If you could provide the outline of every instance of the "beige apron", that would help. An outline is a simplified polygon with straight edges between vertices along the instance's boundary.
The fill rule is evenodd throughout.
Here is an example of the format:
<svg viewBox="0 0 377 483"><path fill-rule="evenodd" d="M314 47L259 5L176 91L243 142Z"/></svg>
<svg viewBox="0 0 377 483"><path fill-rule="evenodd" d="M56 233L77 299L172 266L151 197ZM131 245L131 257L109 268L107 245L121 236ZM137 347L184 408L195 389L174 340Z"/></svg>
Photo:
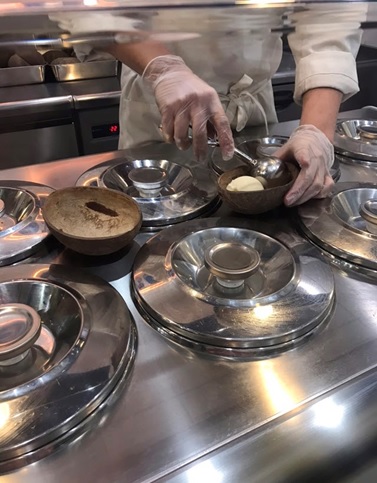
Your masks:
<svg viewBox="0 0 377 483"><path fill-rule="evenodd" d="M280 36L275 30L281 23L282 13L290 15L290 20L296 27L296 32L289 36L289 42L296 61L295 101L300 102L304 92L319 87L330 87L340 90L346 99L358 91L356 65L354 61L361 39L360 22L365 19L367 9L365 5L352 3L339 6L309 4L304 10L296 11L264 8L260 10L238 8L234 10L209 9L163 10L144 13L133 19L124 14L76 12L51 16L61 27L73 33L92 31L94 25L96 30L125 32L137 29L142 25L144 29L155 32L195 33L200 36L173 43L168 47L172 53L181 57L194 72L217 91L233 129L240 131L246 126L277 122L270 80L279 66L282 52ZM147 91L139 75L123 65L120 116L121 134L119 148L133 147L161 139L159 129L160 115L152 93ZM83 61L91 53L84 51L80 57Z"/></svg>
<svg viewBox="0 0 377 483"><path fill-rule="evenodd" d="M192 71L217 91L232 128L240 132L245 126L256 125L264 125L277 121L272 90L271 79L280 64L282 53L280 34L271 33L271 29L280 23L280 17L270 12L257 15L240 11L239 15L229 15L226 10L217 13L216 18L210 17L210 25L203 20L203 11L199 9L190 13L177 11L161 11L150 20L150 29L154 31L166 31L174 27L175 31L197 32L199 37L169 44L168 48L172 53L181 57ZM160 115L152 94L146 89L140 76L127 67L123 65L121 82L122 90L120 117L120 148L128 148L142 145L152 141L161 141L161 135L158 127L160 123Z"/></svg>

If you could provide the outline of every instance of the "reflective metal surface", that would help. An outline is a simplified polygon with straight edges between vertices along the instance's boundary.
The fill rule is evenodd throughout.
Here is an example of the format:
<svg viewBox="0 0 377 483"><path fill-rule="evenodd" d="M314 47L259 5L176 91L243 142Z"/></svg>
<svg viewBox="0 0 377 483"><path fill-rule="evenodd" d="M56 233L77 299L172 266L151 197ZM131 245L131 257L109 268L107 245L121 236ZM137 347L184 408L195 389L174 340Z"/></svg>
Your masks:
<svg viewBox="0 0 377 483"><path fill-rule="evenodd" d="M377 146L376 142L377 138L376 132L377 126L377 121L364 119L350 119L348 120L340 120L337 124L334 140L334 144L335 152L342 156L353 159L373 162L377 162Z"/></svg>
<svg viewBox="0 0 377 483"><path fill-rule="evenodd" d="M136 258L133 273L133 285L136 301L147 318L148 322L160 332L184 345L195 346L209 353L232 357L263 354L263 350L287 348L291 342L309 333L329 316L334 294L334 283L330 268L322 261L319 253L300 237L262 225L260 233L258 223L234 219L226 220L214 218L187 222L165 230L148 241L141 249Z"/></svg>
<svg viewBox="0 0 377 483"><path fill-rule="evenodd" d="M334 191L333 197L322 200L312 200L298 208L300 225L309 238L329 252L335 255L367 268L377 269L376 235L371 234L367 227L365 219L360 214L360 209L365 202L377 197L377 189L376 185L357 183L338 183Z"/></svg>
<svg viewBox="0 0 377 483"><path fill-rule="evenodd" d="M82 436L59 445L57 451L34 464L0 477L0 483L34 483L38 481L58 483L92 481L100 483L169 481L178 471L184 482L250 482L250 477L257 482L308 481L326 481L368 483L374 480L376 421L375 383L377 362L376 299L376 271L365 276L339 257L331 261L335 282L336 302L331 320L312 334L305 343L268 359L247 361L227 361L211 358L168 341L149 326L134 306L129 293L130 271L134 257L149 235L142 232L129 253L94 260L67 252L42 253L39 259L64 264L67 270L74 269L99 275L120 292L134 316L139 336L138 354L132 379L126 392L120 391L115 401L100 407L82 431ZM32 180L58 188L72 185L82 172L98 164L115 158L120 153L107 153L0 173L1 178L24 179L26 175ZM289 210L280 210L272 216L263 216L263 223L282 231L290 229L294 240L297 235L289 220ZM154 148L162 160L174 154L190 166L190 155L165 146ZM335 395L337 399L306 417L306 404ZM367 176L359 167L347 165L341 174L349 179ZM279 134L289 134L298 123L288 123L274 127ZM0 421L5 421L6 407L1 406ZM151 149L145 149L143 160L152 155ZM229 214L222 206L218 215ZM245 438L251 445L242 450ZM247 133L248 137L256 137L252 131Z"/></svg>
<svg viewBox="0 0 377 483"><path fill-rule="evenodd" d="M107 284L100 279L59 265L22 265L0 269L0 345L1 363L5 356L16 356L31 347L23 358L0 365L0 409L2 428L0 435L0 467L1 471L22 465L24 454L27 461L31 462L33 450L35 458L50 452L49 444L73 428L82 420L90 415L105 399L125 372L130 372L135 357L136 329L125 305L120 296ZM12 342L13 347L5 347Z"/></svg>
<svg viewBox="0 0 377 483"><path fill-rule="evenodd" d="M8 68L0 68L0 87L36 84L43 83L45 79L45 65L28 65L28 66Z"/></svg>
<svg viewBox="0 0 377 483"><path fill-rule="evenodd" d="M49 234L49 232L42 216L42 207L46 198L53 190L46 186L25 181L21 182L15 181L0 181L0 198L4 204L0 214L0 266L7 265L15 262L30 255L32 252L37 250L39 246Z"/></svg>
<svg viewBox="0 0 377 483"><path fill-rule="evenodd" d="M256 145L254 149L254 141L249 142L241 143L237 148L236 154L240 159L243 157L241 153L245 153L249 157L254 156L254 152L258 163L254 163L252 167L251 172L254 177L261 177L266 180L274 179L278 179L283 177L287 175L288 171L285 164L281 160L276 157L266 153L259 157L256 147Z"/></svg>
<svg viewBox="0 0 377 483"><path fill-rule="evenodd" d="M276 422L277 428L267 427L257 431L251 431L242 436L235 444L222 447L185 467L172 472L163 480L170 483L180 483L210 481L218 483L236 482L241 483L264 483L301 482L368 483L375 481L377 474L375 455L375 427L370 423L376 419L377 395L376 371L372 372L350 384L331 392L327 396L310 401L299 410L293 411Z"/></svg>
<svg viewBox="0 0 377 483"><path fill-rule="evenodd" d="M133 168L128 174L129 179L138 192L139 196L144 198L148 198L155 197L161 194L162 188L168 184L168 174L166 170L161 167L150 166L152 167ZM173 190L171 190L171 194L173 194Z"/></svg>
<svg viewBox="0 0 377 483"><path fill-rule="evenodd" d="M51 65L52 71L57 81L61 82L70 81L75 81L85 79L108 77L116 76L117 72L117 60L108 60L106 61L98 61L82 63L60 64Z"/></svg>
<svg viewBox="0 0 377 483"><path fill-rule="evenodd" d="M273 156L274 152L288 140L288 137L278 136L269 136L258 139L244 142L237 146L239 151L249 153L254 158L258 158L266 156ZM225 171L241 166L244 164L239 158L239 156L234 156L232 160L224 161L219 148L215 148L212 152L211 160L211 164L216 173L221 175ZM245 147L248 147L247 151L245 151Z"/></svg>
<svg viewBox="0 0 377 483"><path fill-rule="evenodd" d="M234 149L234 156L240 160L244 164L250 168L254 177L261 176L267 180L281 177L285 175L287 171L284 163L279 159L266 151L261 155L255 150L255 154L251 154L250 150L244 148L241 144L240 148L236 146ZM209 140L208 143L211 146L217 146L219 145L218 141Z"/></svg>
<svg viewBox="0 0 377 483"><path fill-rule="evenodd" d="M39 316L34 309L27 305L16 303L0 304L0 365L11 365L23 359L26 355L28 350L38 338L41 331L41 321Z"/></svg>
<svg viewBox="0 0 377 483"><path fill-rule="evenodd" d="M371 199L367 200L360 205L359 212L361 217L365 220L366 226L368 231L374 234L377 234L377 201L376 197Z"/></svg>
<svg viewBox="0 0 377 483"><path fill-rule="evenodd" d="M248 245L236 242L225 242L221 243L217 243L206 249L204 253L204 267L216 278L216 282L220 285L219 289L226 288L239 288L244 286L244 281L257 272L261 260L257 250Z"/></svg>
<svg viewBox="0 0 377 483"><path fill-rule="evenodd" d="M127 158L121 159L114 159L90 169L80 176L75 185L80 186L95 186L106 187L122 191L131 196L139 203L143 216L143 227L154 229L200 216L213 210L219 202L216 183L214 177L209 170L202 166L197 164L185 167L166 159L150 159L134 160ZM154 178L157 173L158 179Z"/></svg>

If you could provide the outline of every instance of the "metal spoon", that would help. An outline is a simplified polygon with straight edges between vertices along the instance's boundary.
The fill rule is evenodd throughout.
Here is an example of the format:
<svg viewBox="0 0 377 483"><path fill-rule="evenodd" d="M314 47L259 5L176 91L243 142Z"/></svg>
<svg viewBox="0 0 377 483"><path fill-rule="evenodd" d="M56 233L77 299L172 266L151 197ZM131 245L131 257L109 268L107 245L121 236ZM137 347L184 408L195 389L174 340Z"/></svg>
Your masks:
<svg viewBox="0 0 377 483"><path fill-rule="evenodd" d="M258 159L252 158L242 151L235 147L234 152L237 157L250 167L252 168L252 175L255 177L259 177L265 180L280 178L281 177L288 174L288 170L286 166L280 159L273 156L266 156L262 158ZM209 139L209 137L207 141L209 146L217 147L221 146L217 140ZM189 133L188 137L192 142L192 135ZM160 130L162 134L162 126L159 126Z"/></svg>
<svg viewBox="0 0 377 483"><path fill-rule="evenodd" d="M237 157L250 167L252 167L253 176L258 176L267 179L265 180L278 178L287 173L287 169L284 163L280 159L273 156L265 156L258 159L252 158L248 155L242 151L235 147L234 152ZM218 141L210 139L208 141L208 145L213 146L219 146Z"/></svg>

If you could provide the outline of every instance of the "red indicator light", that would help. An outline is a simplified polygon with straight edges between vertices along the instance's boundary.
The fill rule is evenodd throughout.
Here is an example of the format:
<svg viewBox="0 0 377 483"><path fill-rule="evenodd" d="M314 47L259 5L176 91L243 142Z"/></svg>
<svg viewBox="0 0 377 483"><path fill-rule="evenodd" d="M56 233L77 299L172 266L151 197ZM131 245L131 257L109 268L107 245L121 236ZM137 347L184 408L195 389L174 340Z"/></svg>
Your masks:
<svg viewBox="0 0 377 483"><path fill-rule="evenodd" d="M112 133L117 133L119 129L119 126L117 125L112 125L109 127L109 131Z"/></svg>

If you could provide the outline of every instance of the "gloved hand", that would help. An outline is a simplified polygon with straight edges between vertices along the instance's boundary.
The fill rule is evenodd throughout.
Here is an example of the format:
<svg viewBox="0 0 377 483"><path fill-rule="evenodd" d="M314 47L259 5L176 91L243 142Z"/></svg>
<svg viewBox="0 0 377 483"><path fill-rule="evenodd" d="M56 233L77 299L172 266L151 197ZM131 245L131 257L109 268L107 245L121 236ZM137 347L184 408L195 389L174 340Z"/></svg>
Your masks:
<svg viewBox="0 0 377 483"><path fill-rule="evenodd" d="M208 147L208 136L213 134L206 130L213 127L216 133L224 160L233 158L234 145L231 128L216 91L193 73L179 56L165 55L154 58L147 66L142 76L146 84L153 90L161 116L162 132L166 142L175 142L179 149L188 149L191 143L188 137L188 129L191 124L194 152L198 160L204 160L206 156Z"/></svg>
<svg viewBox="0 0 377 483"><path fill-rule="evenodd" d="M332 144L322 131L312 125L301 125L292 134L286 144L281 147L274 155L284 161L296 161L301 169L295 183L285 197L285 205L292 206L301 204L312 198L323 198L329 195L334 183L330 173L330 169L334 160L334 149Z"/></svg>

